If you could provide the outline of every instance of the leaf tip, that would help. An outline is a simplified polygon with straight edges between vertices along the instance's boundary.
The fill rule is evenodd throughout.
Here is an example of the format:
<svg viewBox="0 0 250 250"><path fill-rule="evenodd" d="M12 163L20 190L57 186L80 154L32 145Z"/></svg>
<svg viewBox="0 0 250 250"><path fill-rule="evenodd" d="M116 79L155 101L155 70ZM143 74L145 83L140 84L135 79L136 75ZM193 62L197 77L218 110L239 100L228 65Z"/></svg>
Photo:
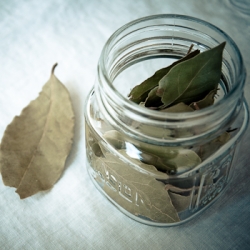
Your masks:
<svg viewBox="0 0 250 250"><path fill-rule="evenodd" d="M221 51L223 51L226 45L226 41L223 42L217 46L218 49L219 47Z"/></svg>
<svg viewBox="0 0 250 250"><path fill-rule="evenodd" d="M56 66L57 68L58 63L55 63L52 68L51 73L53 76Z"/></svg>
<svg viewBox="0 0 250 250"><path fill-rule="evenodd" d="M22 200L28 197L29 196L24 196L21 192L20 194L18 190L14 191L19 195L20 200Z"/></svg>

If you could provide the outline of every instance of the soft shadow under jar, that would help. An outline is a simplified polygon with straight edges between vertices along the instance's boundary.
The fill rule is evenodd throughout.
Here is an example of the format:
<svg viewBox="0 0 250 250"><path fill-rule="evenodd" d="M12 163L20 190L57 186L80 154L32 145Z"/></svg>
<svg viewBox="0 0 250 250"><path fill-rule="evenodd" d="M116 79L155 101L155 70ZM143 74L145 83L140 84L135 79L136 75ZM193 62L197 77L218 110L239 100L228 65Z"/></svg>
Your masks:
<svg viewBox="0 0 250 250"><path fill-rule="evenodd" d="M215 26L201 20L187 16L175 15L157 15L136 20L122 27L113 34L104 46L99 60L97 78L93 89L88 96L85 113L86 125L86 143L87 167L90 177L97 188L105 196L117 207L128 216L138 221L149 225L160 226L171 226L181 224L201 212L222 195L233 176L233 170L236 165L239 154L239 144L248 123L248 110L243 93L246 74L239 49L229 36ZM156 70L165 67L187 54L191 44L202 52L214 47L225 41L226 45L223 53L222 72L217 98L213 105L204 109L188 113L168 113L148 109L130 101L127 97L131 89L152 75ZM199 160L194 159L198 154Z"/></svg>

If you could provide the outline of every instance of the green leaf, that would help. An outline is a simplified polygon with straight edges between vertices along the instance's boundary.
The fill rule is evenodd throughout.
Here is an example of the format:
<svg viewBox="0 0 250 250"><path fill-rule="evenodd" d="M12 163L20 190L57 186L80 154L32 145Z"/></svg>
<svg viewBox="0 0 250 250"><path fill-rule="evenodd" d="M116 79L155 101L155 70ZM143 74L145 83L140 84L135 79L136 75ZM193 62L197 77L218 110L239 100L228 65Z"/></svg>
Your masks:
<svg viewBox="0 0 250 250"><path fill-rule="evenodd" d="M168 108L160 110L162 112L177 112L175 113L184 112L191 112L195 110L190 106L186 105L186 104L182 102L177 104L176 104Z"/></svg>
<svg viewBox="0 0 250 250"><path fill-rule="evenodd" d="M158 89L158 85L149 92L144 104L144 106L149 108L158 109L156 108L163 105L163 103L161 101L161 97L157 96L156 94Z"/></svg>
<svg viewBox="0 0 250 250"><path fill-rule="evenodd" d="M100 158L96 161L95 168L101 177L99 177L100 184L107 195L124 209L136 216L140 216L148 218L150 220L163 223L172 223L180 221L177 213L172 203L168 193L165 189L165 185L161 182L148 175L143 174L133 169L123 162L118 159L120 158L111 156L111 158Z"/></svg>
<svg viewBox="0 0 250 250"><path fill-rule="evenodd" d="M176 65L193 57L199 54L200 51L199 50L195 50L179 60L175 62L169 66L156 71L154 75L150 77L140 84L134 87L131 91L128 96L130 99L132 101L139 104L140 102L144 102L147 97L149 92L158 85L159 82L161 78L165 76L170 70L172 68Z"/></svg>
<svg viewBox="0 0 250 250"><path fill-rule="evenodd" d="M159 82L159 87L157 93L157 95L161 97L161 100L165 107L181 102L183 102L188 105L193 102L198 101L202 99L212 90L216 89L220 80L221 75L222 57L223 50L225 46L225 42L218 46L202 53L186 61L180 63L175 66L170 70L168 74L163 77Z"/></svg>
<svg viewBox="0 0 250 250"><path fill-rule="evenodd" d="M0 161L2 178L5 185L17 188L16 192L18 193L21 199L28 197L40 191L50 189L59 178L64 168L64 164L72 146L74 122L74 114L70 98L69 93L63 84L58 80L54 74L55 65L52 69L52 73L50 79L44 86L39 96L28 105L22 112L20 116L16 116L6 129L2 140L0 152Z"/></svg>
<svg viewBox="0 0 250 250"><path fill-rule="evenodd" d="M205 98L197 102L194 102L189 105L192 109L197 110L205 108L214 104L214 98L217 92L217 89L213 89L215 90L212 90L207 94Z"/></svg>

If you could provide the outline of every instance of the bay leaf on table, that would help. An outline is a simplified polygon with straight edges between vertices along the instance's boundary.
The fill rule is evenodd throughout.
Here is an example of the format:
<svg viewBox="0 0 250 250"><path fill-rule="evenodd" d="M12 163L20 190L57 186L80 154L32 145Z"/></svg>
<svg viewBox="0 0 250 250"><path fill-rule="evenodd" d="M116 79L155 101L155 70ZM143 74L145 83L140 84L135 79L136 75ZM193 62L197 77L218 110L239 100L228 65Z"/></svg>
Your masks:
<svg viewBox="0 0 250 250"><path fill-rule="evenodd" d="M172 68L176 65L182 62L194 57L200 53L199 49L194 51L188 54L184 57L171 64L171 65L156 71L153 75L144 81L140 84L134 87L131 91L128 96L130 99L132 101L139 104L141 102L145 101L146 97L147 99L148 94L151 90L157 86L162 77L164 77L170 70Z"/></svg>
<svg viewBox="0 0 250 250"><path fill-rule="evenodd" d="M119 158L111 156L107 159L99 157L96 163L96 169L102 176L105 179L103 189L115 202L123 208L136 216L140 216L145 217L153 221L165 223L172 223L177 222L180 220L167 191L165 190L165 186L162 182L158 181L152 177L143 174L133 169L126 164L118 160Z"/></svg>
<svg viewBox="0 0 250 250"><path fill-rule="evenodd" d="M220 80L221 74L222 58L223 50L225 46L225 41L223 43L192 58L187 61L182 62L173 67L159 82L159 87L157 91L157 95L161 97L161 100L163 104L162 108L165 108L176 103L183 102L188 105L193 102L198 101L202 99L212 90L217 89Z"/></svg>
<svg viewBox="0 0 250 250"><path fill-rule="evenodd" d="M16 191L19 195L21 199L28 197L40 191L50 189L59 178L63 170L66 159L71 149L73 137L74 121L74 114L70 98L69 93L63 84L58 80L54 74L54 70L57 64L54 64L50 78L44 86L37 99L31 101L29 105L22 110L20 116L16 116L13 120L7 127L3 136L0 149L0 161L2 178L5 185L17 188Z"/></svg>

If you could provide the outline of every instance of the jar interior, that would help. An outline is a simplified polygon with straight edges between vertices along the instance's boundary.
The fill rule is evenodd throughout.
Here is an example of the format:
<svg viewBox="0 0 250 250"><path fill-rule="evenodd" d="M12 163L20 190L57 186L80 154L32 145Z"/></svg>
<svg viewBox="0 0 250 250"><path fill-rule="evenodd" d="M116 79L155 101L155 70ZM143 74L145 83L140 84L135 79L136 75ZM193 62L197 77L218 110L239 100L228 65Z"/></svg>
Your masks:
<svg viewBox="0 0 250 250"><path fill-rule="evenodd" d="M124 98L128 98L129 93L133 88L141 83L145 80L150 77L158 70L162 68L166 67L170 65L181 58L176 56L164 54L164 51L161 51L161 55L154 56L150 55L148 56L144 56L143 59L138 59L137 55L125 64L121 61L117 64L115 69L112 70L112 79L113 85L117 92L119 92ZM229 91L229 84L226 76L222 75L216 95L215 102L217 102L223 98L225 94Z"/></svg>
<svg viewBox="0 0 250 250"><path fill-rule="evenodd" d="M173 62L186 55L191 45L193 45L193 50L199 49L201 53L216 46L225 41L227 42L223 55L222 74L217 102L223 98L225 94L231 91L241 84L244 74L242 64L242 60L235 44L228 36L218 29L213 26L196 19L192 20L185 16L169 15L166 21L164 15L154 18L144 19L144 22L136 22L119 30L111 37L102 53L102 60L100 60L101 69L108 81L108 85L123 99L127 99L127 96L132 88L139 84L155 73L155 71L167 66Z"/></svg>
<svg viewBox="0 0 250 250"><path fill-rule="evenodd" d="M240 133L237 133L237 139L231 140L206 161L196 167L196 171L189 171L181 175L168 175L163 171L155 170L146 162L140 158L140 151L135 147L129 147L130 141L127 141L123 144L114 144L103 137L105 133L113 129L104 118L97 120L93 117L89 120L87 120L85 129L86 133L86 147L88 163L88 171L90 176L97 188L123 212L133 219L150 225L167 226L179 224L190 219L216 200L226 189L228 183L232 177L232 170L235 165L239 151L238 142ZM166 216L160 215L164 211L168 213L165 207L164 203L157 202L157 199L163 199L163 195L166 201L177 216L173 221ZM155 191L154 195L145 193L143 182L146 178L147 187L151 181ZM149 206L155 206L161 212L152 211ZM130 176L136 179L139 187L135 185ZM91 97L87 107L90 112ZM245 124L241 130L245 128Z"/></svg>

